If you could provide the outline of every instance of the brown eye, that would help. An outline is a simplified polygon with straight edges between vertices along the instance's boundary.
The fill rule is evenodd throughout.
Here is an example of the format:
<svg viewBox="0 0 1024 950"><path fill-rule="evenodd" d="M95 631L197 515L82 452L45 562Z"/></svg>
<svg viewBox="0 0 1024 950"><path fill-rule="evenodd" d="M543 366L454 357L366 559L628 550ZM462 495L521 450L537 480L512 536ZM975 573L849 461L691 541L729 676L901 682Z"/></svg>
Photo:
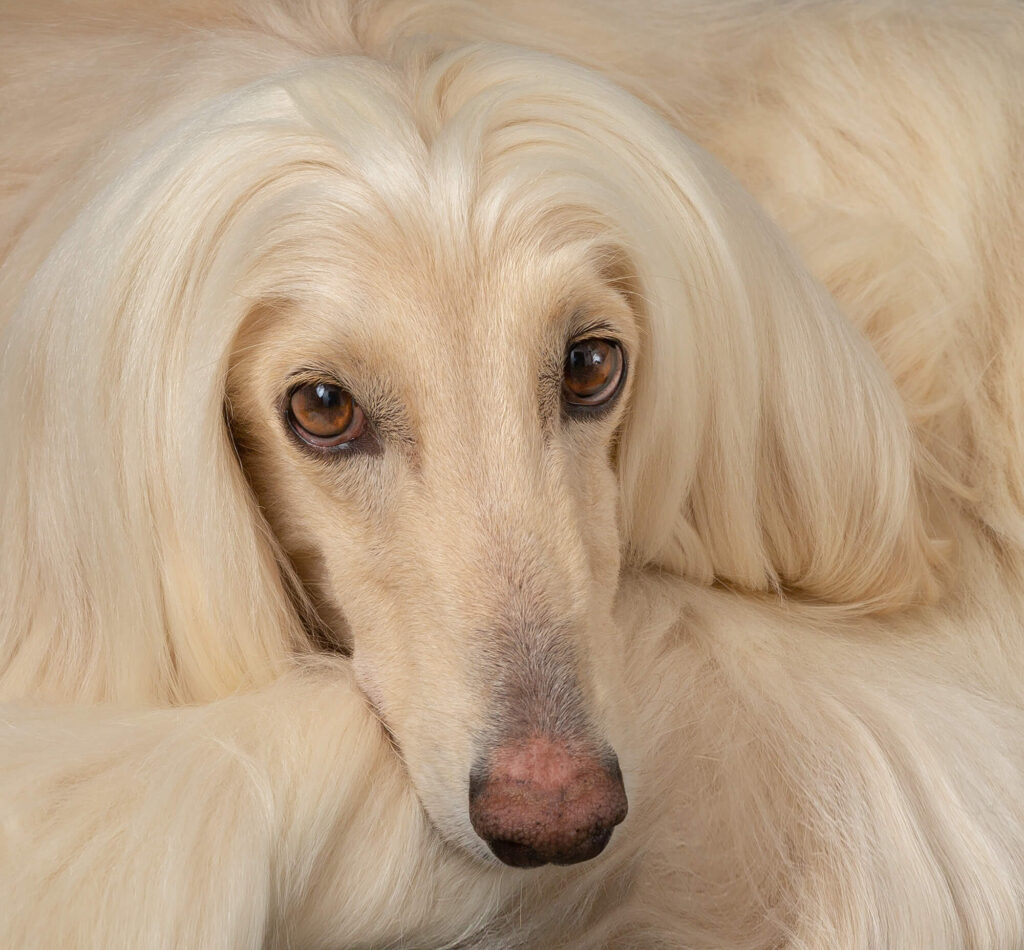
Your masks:
<svg viewBox="0 0 1024 950"><path fill-rule="evenodd" d="M288 422L296 435L309 445L319 448L332 448L352 442L363 433L366 423L363 411L354 401L351 395L340 386L324 381L318 381L297 386L290 394L287 407Z"/></svg>
<svg viewBox="0 0 1024 950"><path fill-rule="evenodd" d="M566 352L563 374L563 396L569 407L597 407L607 403L619 392L624 376L624 359L621 347L614 341L593 338L572 342Z"/></svg>

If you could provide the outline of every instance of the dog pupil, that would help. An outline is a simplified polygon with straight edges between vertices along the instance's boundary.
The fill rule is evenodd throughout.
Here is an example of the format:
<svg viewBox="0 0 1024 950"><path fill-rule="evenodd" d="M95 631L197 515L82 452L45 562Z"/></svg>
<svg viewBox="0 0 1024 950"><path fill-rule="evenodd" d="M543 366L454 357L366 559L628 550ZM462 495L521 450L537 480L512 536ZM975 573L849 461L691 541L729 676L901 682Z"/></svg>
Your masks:
<svg viewBox="0 0 1024 950"><path fill-rule="evenodd" d="M608 359L610 347L602 341L589 341L570 348L568 359L568 374L573 392L579 395L591 395L600 389L608 378Z"/></svg>
<svg viewBox="0 0 1024 950"><path fill-rule="evenodd" d="M315 390L316 396L318 397L324 410L329 410L337 407L341 401L341 390L337 387L329 385L325 383L317 383Z"/></svg>
<svg viewBox="0 0 1024 950"><path fill-rule="evenodd" d="M300 426L317 437L328 438L342 433L350 423L353 411L351 398L345 390L338 386L323 381L305 385L297 390L292 400L292 411Z"/></svg>

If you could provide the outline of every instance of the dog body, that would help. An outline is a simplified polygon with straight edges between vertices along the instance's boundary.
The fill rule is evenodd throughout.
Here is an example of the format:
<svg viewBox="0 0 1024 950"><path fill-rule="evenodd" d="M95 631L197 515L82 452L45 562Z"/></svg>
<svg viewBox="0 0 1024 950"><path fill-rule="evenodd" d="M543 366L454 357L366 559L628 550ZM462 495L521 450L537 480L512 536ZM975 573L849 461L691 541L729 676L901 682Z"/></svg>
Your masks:
<svg viewBox="0 0 1024 950"><path fill-rule="evenodd" d="M0 39L0 328L2 770L0 944L13 947L1019 947L1024 940L1024 395L1023 15L1014 3L655 3L638 13L609 3L237 3L10 5ZM610 375L576 392L575 359Z"/></svg>

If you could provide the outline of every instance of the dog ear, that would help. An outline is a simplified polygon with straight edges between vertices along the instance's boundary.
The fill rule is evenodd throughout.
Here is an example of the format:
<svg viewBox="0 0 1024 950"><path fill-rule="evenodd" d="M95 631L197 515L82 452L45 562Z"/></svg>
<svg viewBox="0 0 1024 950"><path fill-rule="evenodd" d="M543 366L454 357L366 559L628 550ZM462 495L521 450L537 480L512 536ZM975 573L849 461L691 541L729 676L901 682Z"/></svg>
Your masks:
<svg viewBox="0 0 1024 950"><path fill-rule="evenodd" d="M96 155L87 180L104 183L73 206L64 193L27 229L6 264L4 303L13 302L0 355L0 443L9 455L0 471L0 573L12 581L0 610L0 669L17 669L16 681L89 699L202 701L269 680L310 643L291 602L272 537L243 476L225 422L225 383L237 333L261 289L241 285L250 272L279 290L278 280L312 281L307 268L293 267L283 275L259 264L274 244L308 249L313 226L296 214L296 206L331 209L324 182L349 181L338 148L326 139L286 86L269 83L226 96L178 124L127 137L135 151ZM390 81L383 66L339 65L332 82L307 81L310 88L338 88L354 100L348 113L342 95L334 97L337 124L362 139L351 151L365 157L363 142L373 140L367 104ZM401 151L377 135L392 170ZM318 103L309 94L300 102L308 114ZM379 109L396 111L389 99Z"/></svg>
<svg viewBox="0 0 1024 950"><path fill-rule="evenodd" d="M924 517L917 450L901 400L876 355L804 268L786 241L746 194L705 156L699 156L700 188L710 187L715 203L694 202L693 165L683 175L677 165L657 201L680 212L665 234L636 230L630 251L640 287L632 300L648 332L637 370L635 396L619 459L627 537L634 557L706 581L715 580L749 590L780 590L834 603L878 610L932 599L944 547L929 537ZM658 261L652 237L664 256Z"/></svg>
<svg viewBox="0 0 1024 950"><path fill-rule="evenodd" d="M875 353L803 265L790 244L741 186L711 157L649 116L646 123L622 110L616 121L623 160L643 186L632 191L634 221L619 220L639 287L632 300L647 330L629 424L623 437L620 466L627 537L634 557L707 581L714 580L750 590L785 590L828 602L878 610L929 600L937 593L936 569L942 561L942 547L929 537L922 504L918 451L899 395Z"/></svg>
<svg viewBox="0 0 1024 950"><path fill-rule="evenodd" d="M930 537L925 521L918 453L902 401L876 354L800 261L790 244L752 199L712 157L677 136L629 156L633 164L648 164L644 194L635 194L636 225L630 229L629 250L640 288L633 302L647 329L647 343L638 368L636 394L619 461L629 543L639 560L751 590L787 590L819 600L877 610L932 599L945 547Z"/></svg>
<svg viewBox="0 0 1024 950"><path fill-rule="evenodd" d="M753 591L790 591L827 602L865 609L882 609L929 599L936 590L936 571L944 552L926 531L915 445L900 398L877 357L806 269L778 228L718 162L647 107L597 74L544 56L495 48L456 53L435 67L436 110L446 122L477 142L484 176L523 205L532 189L538 214L575 222L562 228L576 236L588 231L601 243L607 278L632 301L643 332L642 350L634 364L634 394L618 454L627 557L635 563L655 564L706 583L716 581Z"/></svg>

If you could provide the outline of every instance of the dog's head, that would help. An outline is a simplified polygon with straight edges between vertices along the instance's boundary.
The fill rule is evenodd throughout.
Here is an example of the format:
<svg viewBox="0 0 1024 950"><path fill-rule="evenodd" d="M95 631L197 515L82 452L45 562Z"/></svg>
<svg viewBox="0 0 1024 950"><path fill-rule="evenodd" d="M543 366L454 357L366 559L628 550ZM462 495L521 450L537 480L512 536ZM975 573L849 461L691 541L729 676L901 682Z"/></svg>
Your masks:
<svg viewBox="0 0 1024 950"><path fill-rule="evenodd" d="M227 389L232 425L255 496L329 637L350 647L362 686L396 737L425 804L442 831L473 847L472 828L508 863L572 862L595 855L626 812L626 799L613 747L628 756L631 745L620 677L625 632L614 630L612 610L623 558L659 557L754 589L785 582L850 595L850 579L821 564L821 538L800 529L812 512L833 520L844 492L873 495L857 470L893 425L864 433L822 498L821 443L837 439L843 406L821 406L844 377L875 388L868 355L743 196L706 157L585 73L509 51L456 55L416 82L417 100L404 105L385 75L355 94L344 71L297 78L288 90L338 148L338 166L313 174L289 219L263 236L263 255L241 290L255 304L237 340ZM352 100L386 131L352 130ZM673 483L690 510L665 509L656 498ZM820 413L836 411L836 431L822 433ZM837 510L848 531L866 530ZM699 554L681 530L701 538Z"/></svg>
<svg viewBox="0 0 1024 950"><path fill-rule="evenodd" d="M559 212L511 200L491 221L472 220L480 208L461 206L449 179L466 165L431 167L421 145L420 163L387 170L395 200L352 208L324 176L322 208L270 252L289 259L274 266L309 285L245 290L258 303L239 334L229 380L227 405L240 457L266 520L297 576L306 610L321 636L350 650L359 681L392 732L438 826L468 843L478 840L468 822L510 863L572 862L596 854L626 810L625 794L604 718L605 698L623 694L616 681L622 666L611 616L622 557L614 455L630 400L632 363L639 353L639 327L613 250L570 228L538 229L535 216Z"/></svg>
<svg viewBox="0 0 1024 950"><path fill-rule="evenodd" d="M166 630L175 681L198 697L266 676L289 647L324 639L351 652L361 684L395 738L428 813L448 838L516 864L577 861L599 853L627 806L617 753L629 787L634 729L621 676L631 631L615 629L612 610L623 569L649 566L754 592L784 591L866 609L905 603L930 590L934 555L918 509L912 444L897 396L876 360L753 202L716 162L625 93L588 71L517 50L480 48L453 53L412 77L360 59L328 63L230 97L166 139L69 239L106 246L105 268L89 278L106 289L103 372L118 365L117 389L136 400L105 436L117 475L104 481L102 460L83 490L117 539L116 556L143 578L133 600L111 589L107 624L144 623L148 610ZM112 405L111 383L101 384L69 416ZM90 330L87 306L70 330Z"/></svg>

